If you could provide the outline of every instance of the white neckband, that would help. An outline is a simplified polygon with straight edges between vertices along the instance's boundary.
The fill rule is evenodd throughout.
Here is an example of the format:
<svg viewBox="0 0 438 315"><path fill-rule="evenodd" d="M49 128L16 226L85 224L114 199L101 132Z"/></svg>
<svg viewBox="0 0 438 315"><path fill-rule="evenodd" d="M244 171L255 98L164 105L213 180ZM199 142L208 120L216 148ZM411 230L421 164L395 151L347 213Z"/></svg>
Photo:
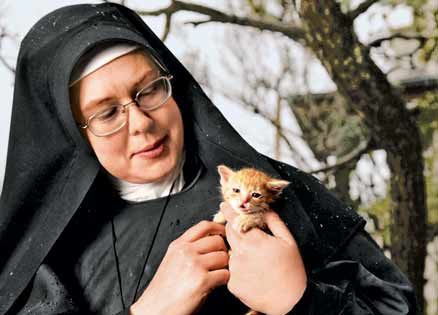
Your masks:
<svg viewBox="0 0 438 315"><path fill-rule="evenodd" d="M183 189L185 182L183 174L183 168L185 161L185 151L179 163L179 164L171 174L165 178L157 182L155 182L140 184L133 183L119 179L111 175L111 181L119 193L119 196L124 200L132 202L141 202L149 200L167 196L174 181L175 183L170 194L174 194L181 191Z"/></svg>

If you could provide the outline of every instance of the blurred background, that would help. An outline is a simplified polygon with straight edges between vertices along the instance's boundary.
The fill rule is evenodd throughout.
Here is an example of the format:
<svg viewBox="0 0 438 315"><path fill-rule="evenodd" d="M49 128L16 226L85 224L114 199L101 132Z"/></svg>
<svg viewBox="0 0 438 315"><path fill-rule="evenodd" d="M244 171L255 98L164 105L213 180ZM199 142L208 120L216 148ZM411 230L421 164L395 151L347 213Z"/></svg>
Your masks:
<svg viewBox="0 0 438 315"><path fill-rule="evenodd" d="M428 315L438 315L438 0L329 0L323 1L301 0L178 0L166 1L129 0L119 2L136 11L191 72L224 115L241 135L260 152L293 165L316 176L335 194L367 219L367 229L384 250L410 278L416 288L420 301ZM20 41L36 21L49 12L62 6L85 2L64 0L50 1L0 0L0 132L0 191L2 186L7 157L7 147L13 95L14 71ZM97 4L105 1L86 1Z"/></svg>

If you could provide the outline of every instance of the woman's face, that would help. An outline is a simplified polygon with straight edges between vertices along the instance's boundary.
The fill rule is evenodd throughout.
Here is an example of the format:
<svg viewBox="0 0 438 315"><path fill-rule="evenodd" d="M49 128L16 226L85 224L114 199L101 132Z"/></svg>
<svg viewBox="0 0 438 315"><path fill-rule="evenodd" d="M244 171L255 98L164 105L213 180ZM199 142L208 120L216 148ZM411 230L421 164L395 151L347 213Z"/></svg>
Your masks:
<svg viewBox="0 0 438 315"><path fill-rule="evenodd" d="M154 110L144 113L134 104L127 107L127 124L117 132L107 136L101 137L95 136L87 127L83 133L89 142L102 166L111 174L120 179L135 183L143 183L152 182L162 179L171 173L179 164L183 149L183 124L181 114L174 98L170 97L165 104ZM157 67L144 52L137 50L114 60L82 79L70 89L70 95L73 114L76 121L82 124L91 115L111 105L118 104L125 104L131 102L139 90L157 77ZM108 100L103 102L99 100Z"/></svg>

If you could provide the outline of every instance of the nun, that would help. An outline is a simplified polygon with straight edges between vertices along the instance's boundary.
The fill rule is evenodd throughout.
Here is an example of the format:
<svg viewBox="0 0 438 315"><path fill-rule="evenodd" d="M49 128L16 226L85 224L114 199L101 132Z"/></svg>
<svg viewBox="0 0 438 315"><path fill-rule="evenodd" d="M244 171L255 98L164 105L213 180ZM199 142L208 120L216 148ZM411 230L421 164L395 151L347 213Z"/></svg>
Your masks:
<svg viewBox="0 0 438 315"><path fill-rule="evenodd" d="M33 26L21 43L16 70L11 127L4 185L0 203L0 315L25 314L154 314L167 315L210 314L244 314L250 309L269 315L300 314L416 314L416 299L411 285L405 275L388 259L364 230L364 219L332 195L313 177L295 168L264 156L247 144L225 119L186 69L133 11L119 4L105 3L97 5L80 4L61 8L45 16ZM221 201L217 168L221 163L235 169L253 167L290 182L274 208L278 211L266 214L268 231L256 229L243 233L211 221L213 216L220 208L230 222L233 218L229 206Z"/></svg>

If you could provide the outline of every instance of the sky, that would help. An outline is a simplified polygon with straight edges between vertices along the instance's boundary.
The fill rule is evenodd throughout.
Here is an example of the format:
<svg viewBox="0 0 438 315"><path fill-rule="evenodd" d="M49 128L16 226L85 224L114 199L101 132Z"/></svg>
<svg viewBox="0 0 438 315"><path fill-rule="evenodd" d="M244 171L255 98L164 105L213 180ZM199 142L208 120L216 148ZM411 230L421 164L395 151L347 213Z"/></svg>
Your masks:
<svg viewBox="0 0 438 315"><path fill-rule="evenodd" d="M0 0L0 21L7 26L8 30L16 35L15 41L9 41L3 44L1 52L14 66L18 52L20 40L38 19L50 12L65 5L84 3L98 3L102 1L42 0L35 1L17 0ZM189 47L199 51L199 63L207 63L214 72L216 78L220 78L224 74L219 61L223 56L224 51L223 46L227 39L227 34L222 27L215 24L206 24L195 28L181 27L185 32L178 31L181 24L177 24L165 44L180 59ZM216 94L211 96L216 105L239 133L254 147L263 154L273 156L273 140L266 140L274 138L274 129L267 121L235 104L227 99ZM4 67L0 65L0 93L2 100L0 107L0 192L4 176L12 104L13 84L13 78L10 72ZM334 86L325 72L318 63L313 63L311 69L311 75L317 80L311 80L311 90L316 91L326 91L333 90ZM382 21L376 20L371 23L364 17L360 17L356 22L356 29L360 30L359 37L362 41L366 41L369 33L381 31ZM166 6L169 1L163 0L157 1L129 0L129 6L147 9ZM163 18L148 17L144 20L158 36L162 34L164 22ZM312 154L304 144L298 141L294 145L308 157L309 162L314 168L318 168L318 163L312 158ZM394 23L409 23L409 15L404 9L392 16ZM358 165L365 178L369 177L370 169L368 162L363 161ZM225 1L215 0L199 0L195 3L203 3L213 6L223 5ZM192 14L185 13L177 15L179 21L200 17ZM290 115L283 115L289 120L285 122L299 131L296 123ZM288 154L282 158L285 162L296 165L293 158ZM383 166L385 159L384 154L377 153L376 158ZM300 58L299 48L296 56ZM261 137L260 130L264 131Z"/></svg>

